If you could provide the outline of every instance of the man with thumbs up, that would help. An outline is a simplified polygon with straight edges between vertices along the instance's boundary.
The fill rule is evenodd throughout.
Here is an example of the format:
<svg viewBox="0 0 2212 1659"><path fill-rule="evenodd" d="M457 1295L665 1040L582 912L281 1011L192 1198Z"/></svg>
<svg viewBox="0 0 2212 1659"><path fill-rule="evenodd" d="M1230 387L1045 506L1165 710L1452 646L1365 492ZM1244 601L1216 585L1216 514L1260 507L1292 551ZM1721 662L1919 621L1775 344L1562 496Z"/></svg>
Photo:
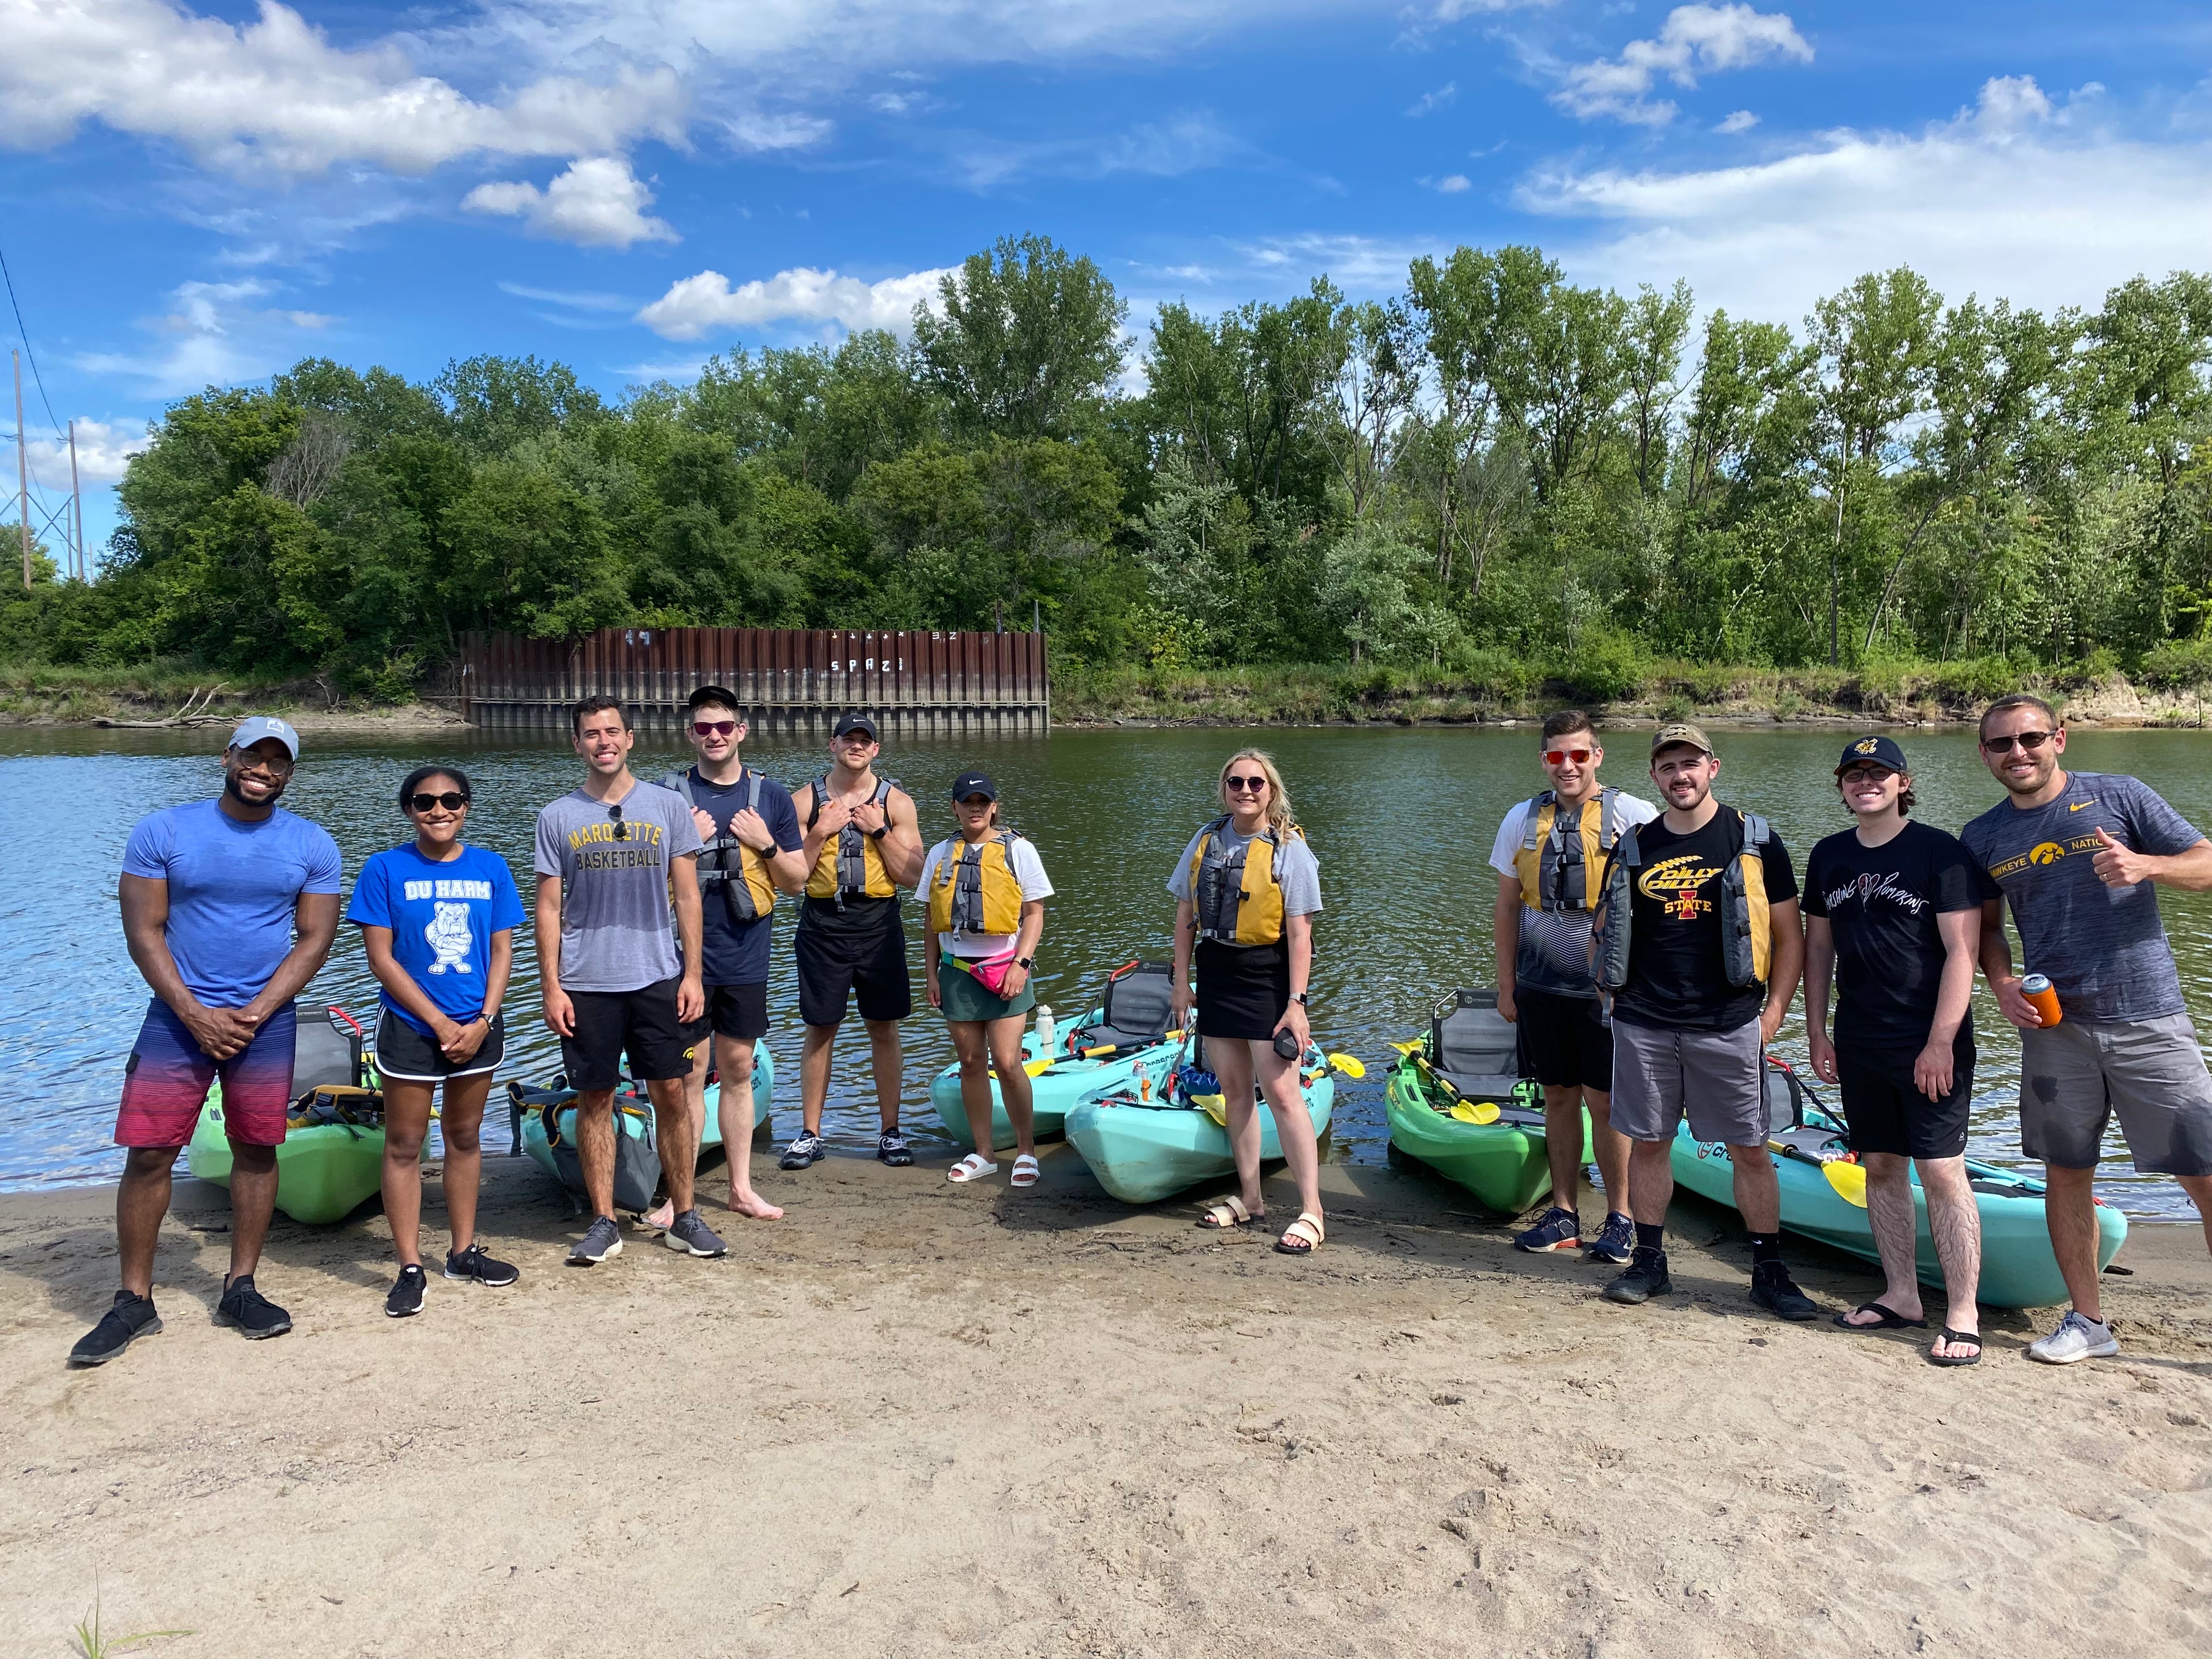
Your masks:
<svg viewBox="0 0 2212 1659"><path fill-rule="evenodd" d="M2029 1347L2030 1358L2057 1364L2118 1354L2118 1341L2101 1312L2092 1188L2106 1127L2115 1114L2137 1170L2174 1176L2196 1204L2212 1245L2212 1085L2157 906L2157 884L2193 892L2212 889L2212 843L2152 789L2131 776L2062 769L2068 735L2051 707L2039 697L2016 693L1990 704L1979 722L1983 758L2009 797L1964 827L1960 838L2003 895L1984 903L1979 959L2002 1013L2022 1034L2022 1151L2047 1164L2046 1214L2051 1243L2074 1304L2057 1329ZM2028 969L2050 978L2062 1016L2053 1024L2024 996L2002 924L2008 903L2020 931Z"/></svg>

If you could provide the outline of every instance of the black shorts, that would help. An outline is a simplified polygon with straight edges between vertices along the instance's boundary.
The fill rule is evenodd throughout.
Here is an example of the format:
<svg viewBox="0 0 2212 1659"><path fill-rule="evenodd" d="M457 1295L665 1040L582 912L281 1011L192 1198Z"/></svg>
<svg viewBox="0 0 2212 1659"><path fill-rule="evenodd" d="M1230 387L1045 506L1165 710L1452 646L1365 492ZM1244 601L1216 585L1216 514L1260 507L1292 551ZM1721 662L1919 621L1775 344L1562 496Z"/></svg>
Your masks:
<svg viewBox="0 0 2212 1659"><path fill-rule="evenodd" d="M1579 1087L1609 1094L1613 1079L1613 1036L1603 1021L1599 1000L1531 989L1517 989L1515 994L1522 1071L1545 1086Z"/></svg>
<svg viewBox="0 0 2212 1659"><path fill-rule="evenodd" d="M434 1038L419 1031L387 1007L383 1011L374 1038L376 1069L380 1077L395 1080L432 1082L493 1073L503 1057L504 1033L503 1013L495 1016L489 1030L473 1056L459 1065L447 1058Z"/></svg>
<svg viewBox="0 0 2212 1659"><path fill-rule="evenodd" d="M895 898L864 902L879 907L856 925L853 908L836 921L816 922L811 913L816 901L811 901L793 938L801 1018L809 1026L834 1027L842 1023L849 997L856 1002L860 1017L866 1021L897 1021L911 1016L914 1007L903 927Z"/></svg>
<svg viewBox="0 0 2212 1659"><path fill-rule="evenodd" d="M622 1081L625 1053L629 1075L642 1082L687 1078L693 1069L696 1043L705 1036L705 1021L685 1024L678 1018L678 978L671 978L636 990L623 992L568 992L574 1012L574 1034L562 1040L562 1063L571 1088L586 1091L612 1089Z"/></svg>
<svg viewBox="0 0 2212 1659"><path fill-rule="evenodd" d="M1837 1050L1841 1109L1848 1126L1848 1146L1856 1153L1885 1153L1916 1158L1948 1158L1962 1155L1967 1141L1976 1054L1971 1042L1954 1049L1954 1087L1945 1100L1931 1101L1915 1086L1911 1072L1920 1049L1888 1049L1858 1044L1838 1044Z"/></svg>
<svg viewBox="0 0 2212 1659"><path fill-rule="evenodd" d="M1201 939L1194 954L1197 1029L1200 1036L1265 1042L1270 1039L1289 1006L1290 980L1287 951L1282 943L1243 947Z"/></svg>
<svg viewBox="0 0 2212 1659"><path fill-rule="evenodd" d="M766 1036L769 1028L766 983L729 986L708 986L705 989L707 1006L703 1024L715 1035L754 1042Z"/></svg>

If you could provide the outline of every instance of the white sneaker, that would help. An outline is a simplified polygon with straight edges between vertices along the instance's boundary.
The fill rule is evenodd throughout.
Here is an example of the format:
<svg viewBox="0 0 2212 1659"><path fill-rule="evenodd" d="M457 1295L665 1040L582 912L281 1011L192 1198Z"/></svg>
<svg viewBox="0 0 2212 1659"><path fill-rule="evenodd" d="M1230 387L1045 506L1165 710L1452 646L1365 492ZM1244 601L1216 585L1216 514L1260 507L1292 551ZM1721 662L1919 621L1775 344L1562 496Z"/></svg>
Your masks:
<svg viewBox="0 0 2212 1659"><path fill-rule="evenodd" d="M2115 1357L2120 1347L2110 1326L2069 1310L2053 1333L2032 1343L2027 1351L2030 1358L2051 1364L2070 1364L2087 1358Z"/></svg>

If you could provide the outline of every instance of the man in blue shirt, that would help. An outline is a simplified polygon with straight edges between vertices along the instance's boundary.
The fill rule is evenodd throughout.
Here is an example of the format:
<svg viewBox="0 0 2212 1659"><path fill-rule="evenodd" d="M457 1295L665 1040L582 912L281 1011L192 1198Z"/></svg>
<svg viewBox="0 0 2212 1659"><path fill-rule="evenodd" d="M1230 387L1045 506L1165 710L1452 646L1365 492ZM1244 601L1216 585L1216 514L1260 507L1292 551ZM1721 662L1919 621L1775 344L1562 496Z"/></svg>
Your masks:
<svg viewBox="0 0 2212 1659"><path fill-rule="evenodd" d="M769 1030L767 994L774 910L778 896L802 892L808 872L802 854L803 837L790 794L784 786L742 763L739 751L749 726L734 693L712 684L696 690L688 701L687 735L697 757L694 766L660 779L690 806L702 845L696 866L702 906L702 961L706 1003L696 1058L686 1084L692 1129L703 1126L705 1085L711 1065L720 1077L720 1125L730 1175L729 1209L753 1218L778 1219L783 1212L752 1190L749 1158L756 1115L753 1083L756 1044Z"/></svg>
<svg viewBox="0 0 2212 1659"><path fill-rule="evenodd" d="M237 726L223 755L224 791L216 799L175 805L140 820L127 842L118 891L130 954L155 994L127 1067L114 1139L129 1151L117 1200L121 1286L108 1313L71 1351L72 1365L100 1365L118 1356L137 1337L162 1328L149 1292L159 1229L169 1206L173 1162L193 1133L211 1084L222 1078L225 1127L234 1157L231 1260L216 1316L255 1340L289 1332L290 1318L257 1291L253 1277L276 1196L276 1148L285 1138L296 1030L292 1001L325 962L338 925L340 854L327 831L276 805L294 773L300 740L285 721L255 717Z"/></svg>

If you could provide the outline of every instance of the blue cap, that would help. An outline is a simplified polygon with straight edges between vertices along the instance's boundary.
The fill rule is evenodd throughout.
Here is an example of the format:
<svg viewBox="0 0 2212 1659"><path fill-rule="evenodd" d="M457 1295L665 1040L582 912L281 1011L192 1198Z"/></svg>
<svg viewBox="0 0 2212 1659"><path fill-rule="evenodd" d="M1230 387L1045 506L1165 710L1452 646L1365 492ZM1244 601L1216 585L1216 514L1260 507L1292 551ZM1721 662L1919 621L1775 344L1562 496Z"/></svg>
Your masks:
<svg viewBox="0 0 2212 1659"><path fill-rule="evenodd" d="M295 761L299 754L300 740L295 729L281 719L263 716L248 718L240 723L231 734L228 746L232 749L245 750L263 740L273 738L283 744Z"/></svg>
<svg viewBox="0 0 2212 1659"><path fill-rule="evenodd" d="M1893 739L1885 735L1873 734L1856 739L1846 747L1835 769L1838 775L1849 767L1870 762L1899 774L1906 774L1909 769L1904 751Z"/></svg>

